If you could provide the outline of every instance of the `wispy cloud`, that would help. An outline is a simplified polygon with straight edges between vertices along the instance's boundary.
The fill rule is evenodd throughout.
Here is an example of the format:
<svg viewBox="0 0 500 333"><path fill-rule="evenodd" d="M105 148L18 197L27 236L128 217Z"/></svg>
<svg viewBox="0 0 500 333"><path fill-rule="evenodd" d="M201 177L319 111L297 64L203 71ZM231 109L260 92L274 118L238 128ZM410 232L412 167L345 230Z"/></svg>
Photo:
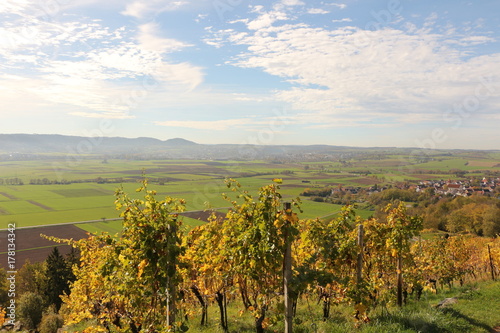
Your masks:
<svg viewBox="0 0 500 333"><path fill-rule="evenodd" d="M297 0L281 0L281 4L285 5L286 6L301 6L305 4L303 1Z"/></svg>
<svg viewBox="0 0 500 333"><path fill-rule="evenodd" d="M500 81L500 53L485 57L479 56L474 57L453 46L453 43L488 43L494 39L483 35L462 36L436 33L431 27L438 15L430 15L421 29L406 30L402 27L389 27L373 31L348 26L336 29L317 28L302 24L279 24L276 20L254 28L255 32L240 32L236 28L217 33L220 44L246 46L248 51L238 54L228 63L241 68L260 68L271 75L280 77L294 85L294 88L276 91L276 98L290 104L296 111L306 111L311 115L333 116L346 115L356 123L365 124L369 115L384 112L387 122L420 123L436 121L451 103L463 100L463 96L472 95L482 76L492 76L495 81ZM480 112L492 110L500 96L499 93L482 102ZM260 18L267 13L260 9ZM343 123L353 123L345 119ZM303 121L309 122L304 116Z"/></svg>
<svg viewBox="0 0 500 333"><path fill-rule="evenodd" d="M210 130L221 131L230 129L230 128L244 125L248 125L252 120L248 118L242 118L238 119L230 119L210 121L158 121L154 123L161 126L174 127L178 127L195 129Z"/></svg>
<svg viewBox="0 0 500 333"><path fill-rule="evenodd" d="M0 12L14 8L23 14L9 19L0 26L0 58L4 68L16 73L22 80L12 81L12 76L8 79L4 76L0 78L0 86L5 94L21 93L41 102L67 106L69 115L87 117L97 117L123 119L131 117L130 110L137 105L126 101L133 92L147 93L143 83L145 76L154 78L156 91L174 89L177 93L181 86L185 92L195 89L204 79L203 69L186 62L173 62L165 56L193 46L181 41L163 37L158 24L150 23L139 25L136 30L128 27L109 28L100 21L85 17L74 20L72 16L64 17L64 21L38 19L30 5L32 1L14 2L3 3L0 8ZM181 6L182 2L158 1L147 6L160 5L165 9Z"/></svg>
<svg viewBox="0 0 500 333"><path fill-rule="evenodd" d="M348 6L346 4L342 3L329 3L327 4L335 7L336 7L340 9L344 9Z"/></svg>
<svg viewBox="0 0 500 333"><path fill-rule="evenodd" d="M331 21L335 23L351 22L352 22L352 19L348 18L344 18L342 19L335 19Z"/></svg>
<svg viewBox="0 0 500 333"><path fill-rule="evenodd" d="M310 14L329 14L330 12L326 10L319 8L311 8L307 10L307 13Z"/></svg>
<svg viewBox="0 0 500 333"><path fill-rule="evenodd" d="M71 112L70 114L75 116L89 118L110 119L131 119L135 118L135 117L127 113L113 112L103 112L99 113L95 112Z"/></svg>
<svg viewBox="0 0 500 333"><path fill-rule="evenodd" d="M174 11L188 4L190 2L179 0L175 1L171 0L150 0L146 2L144 1L135 1L129 4L127 4L125 10L121 12L123 15L130 16L140 19L143 19L152 16L154 16L166 11Z"/></svg>

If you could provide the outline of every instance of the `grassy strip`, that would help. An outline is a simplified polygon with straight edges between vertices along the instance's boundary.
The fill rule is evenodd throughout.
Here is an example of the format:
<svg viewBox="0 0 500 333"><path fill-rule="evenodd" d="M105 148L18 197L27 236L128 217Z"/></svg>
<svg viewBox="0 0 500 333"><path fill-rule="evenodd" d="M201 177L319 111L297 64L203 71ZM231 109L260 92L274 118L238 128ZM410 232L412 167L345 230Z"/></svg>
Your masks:
<svg viewBox="0 0 500 333"><path fill-rule="evenodd" d="M29 251L42 249L49 248L53 248L59 246L56 244L51 245L45 246L32 248L26 249L16 250L16 253ZM0 255L3 255L9 253L7 252L0 252Z"/></svg>
<svg viewBox="0 0 500 333"><path fill-rule="evenodd" d="M383 309L379 307L371 311L369 323L356 323L353 317L353 308L346 305L332 306L330 318L323 321L321 304L315 299L301 299L298 305L297 314L294 320L294 333L347 333L356 332L363 333L398 332L411 333L424 332L429 333L454 332L490 333L493 328L500 324L500 282L482 282L463 287L455 288L441 292L437 295L427 292L420 301L409 300L408 304L401 309L394 307ZM238 299L230 302L228 309L229 332L255 332L253 318L249 312L242 312L243 308ZM219 323L219 316L217 306L212 304L209 308L209 321L207 326L199 326L199 311L188 321L189 332L222 333ZM442 300L449 297L455 297L459 300L454 304L440 309L435 306ZM284 332L283 322L279 321L268 327L267 332ZM85 324L81 323L76 327L68 328L67 332L78 332L85 328Z"/></svg>

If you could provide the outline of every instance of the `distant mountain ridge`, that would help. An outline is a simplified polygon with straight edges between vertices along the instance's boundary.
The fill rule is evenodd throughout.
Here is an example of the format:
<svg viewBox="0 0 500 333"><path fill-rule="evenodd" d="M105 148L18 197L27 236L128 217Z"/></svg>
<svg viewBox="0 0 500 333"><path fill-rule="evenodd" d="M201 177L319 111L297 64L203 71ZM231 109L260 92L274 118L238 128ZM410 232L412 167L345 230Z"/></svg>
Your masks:
<svg viewBox="0 0 500 333"><path fill-rule="evenodd" d="M303 160L318 161L335 159L340 160L346 160L364 155L370 155L374 157L390 154L405 154L415 158L420 156L424 159L432 158L428 149L416 148L374 147L355 147L328 145L284 145L232 144L200 144L181 138L174 138L164 141L148 137L131 138L117 137L93 137L71 136L52 134L0 134L0 160L30 160L67 157L77 155L81 158L99 157L125 159L193 159L216 160L244 160L269 159L277 162L285 160ZM452 154L454 150L437 149L432 151L431 155L435 156Z"/></svg>
<svg viewBox="0 0 500 333"><path fill-rule="evenodd" d="M173 147L194 146L198 143L180 138L175 138L163 141L158 139L145 137L134 138L114 137L93 137L71 136L52 134L0 134L0 152L9 153L50 153L61 152L68 153L72 152L81 153L93 153L116 152L130 149L134 150L139 149L143 149L148 150L152 148L156 149Z"/></svg>

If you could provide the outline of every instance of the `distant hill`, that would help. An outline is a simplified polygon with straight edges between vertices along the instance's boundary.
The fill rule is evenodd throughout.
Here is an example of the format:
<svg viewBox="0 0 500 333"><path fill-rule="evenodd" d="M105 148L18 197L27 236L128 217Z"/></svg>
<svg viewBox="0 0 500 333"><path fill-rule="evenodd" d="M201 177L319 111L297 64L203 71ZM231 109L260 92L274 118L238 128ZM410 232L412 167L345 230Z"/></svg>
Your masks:
<svg viewBox="0 0 500 333"><path fill-rule="evenodd" d="M198 145L197 143L185 139L179 138L172 138L174 139L169 139L163 142L167 145L172 146L179 146Z"/></svg>
<svg viewBox="0 0 500 333"><path fill-rule="evenodd" d="M77 155L81 158L93 157L104 158L135 159L195 159L218 160L245 160L266 159L279 163L286 160L291 161L297 160L306 161L339 160L347 160L355 158L381 158L386 155L397 154L415 157L420 156L425 159L441 156L449 156L461 151L447 150L426 150L421 153L415 152L418 148L375 147L367 148L327 145L261 145L239 144L200 144L181 138L174 138L163 141L158 139L146 137L133 138L113 137L90 137L38 134L0 134L0 160L31 160L53 158L60 158L66 156ZM471 153L478 153L471 150Z"/></svg>
<svg viewBox="0 0 500 333"><path fill-rule="evenodd" d="M171 147L195 146L198 145L194 142L179 138L170 139L165 141L157 139L144 137L136 138L110 137L90 137L38 134L0 134L0 152L7 153L34 154L32 153L60 153L81 154L133 152L156 151Z"/></svg>

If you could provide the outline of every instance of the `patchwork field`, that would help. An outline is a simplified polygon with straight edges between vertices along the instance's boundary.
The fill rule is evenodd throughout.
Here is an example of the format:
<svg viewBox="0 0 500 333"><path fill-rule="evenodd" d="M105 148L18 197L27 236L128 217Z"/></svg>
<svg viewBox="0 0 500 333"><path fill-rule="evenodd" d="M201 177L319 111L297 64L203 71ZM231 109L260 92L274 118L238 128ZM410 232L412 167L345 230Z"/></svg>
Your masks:
<svg viewBox="0 0 500 333"><path fill-rule="evenodd" d="M359 154L349 158L335 158L318 161L303 159L288 161L233 161L185 160L127 160L103 159L90 156L76 161L67 157L26 161L16 161L0 162L0 229L5 229L8 223L15 222L18 228L48 226L48 230L77 238L85 236L87 232L95 233L106 232L113 234L120 231L121 223L118 219L119 213L115 208L115 191L121 187L132 197L140 197L142 193L135 193L144 174L149 180L149 188L157 191L159 197L170 196L186 199L187 212L183 218L187 229L200 224L207 218L206 208L219 208L222 213L231 205L220 195L228 190L224 183L224 177L236 178L249 193L257 193L259 187L269 184L276 178L282 179L281 192L285 200L298 197L305 189L343 186L360 187L401 182L416 182L427 179L452 179L458 177L453 173L460 169L467 173L467 177L482 177L487 174L500 176L500 154L496 152L487 153L481 152L454 151L421 157L405 154ZM18 229L19 248L19 262L29 258L41 258L49 253L53 244L45 240L39 241L39 229ZM303 196L301 218L331 218L341 210L340 205L312 201ZM358 214L365 218L372 215L373 211L357 210ZM74 226L49 226L74 222ZM0 256L5 256L5 250L0 247ZM0 238L6 233L0 232Z"/></svg>
<svg viewBox="0 0 500 333"><path fill-rule="evenodd" d="M326 186L342 186L365 187L376 184L442 178L451 179L457 176L449 173L451 169L467 171L471 176L483 176L485 171L500 173L500 154L494 152L456 151L444 153L437 151L427 155L397 154L358 154L350 158L335 158L323 161L234 161L186 160L121 160L90 157L74 159L70 156L34 161L16 161L0 162L0 229L4 229L9 222L15 222L21 227L83 221L98 221L119 217L114 207L114 192L121 186L132 196L138 195L135 191L143 175L150 179L150 188L156 190L161 197L167 195L186 199L188 211L202 210L208 207L217 208L227 207L229 203L221 198L221 193L227 190L223 181L226 176L236 178L250 193L256 193L259 187L268 184L275 178L283 178L282 193L286 199L296 197L307 188L320 188ZM303 201L304 217L320 217L335 213L340 209L330 204Z"/></svg>

